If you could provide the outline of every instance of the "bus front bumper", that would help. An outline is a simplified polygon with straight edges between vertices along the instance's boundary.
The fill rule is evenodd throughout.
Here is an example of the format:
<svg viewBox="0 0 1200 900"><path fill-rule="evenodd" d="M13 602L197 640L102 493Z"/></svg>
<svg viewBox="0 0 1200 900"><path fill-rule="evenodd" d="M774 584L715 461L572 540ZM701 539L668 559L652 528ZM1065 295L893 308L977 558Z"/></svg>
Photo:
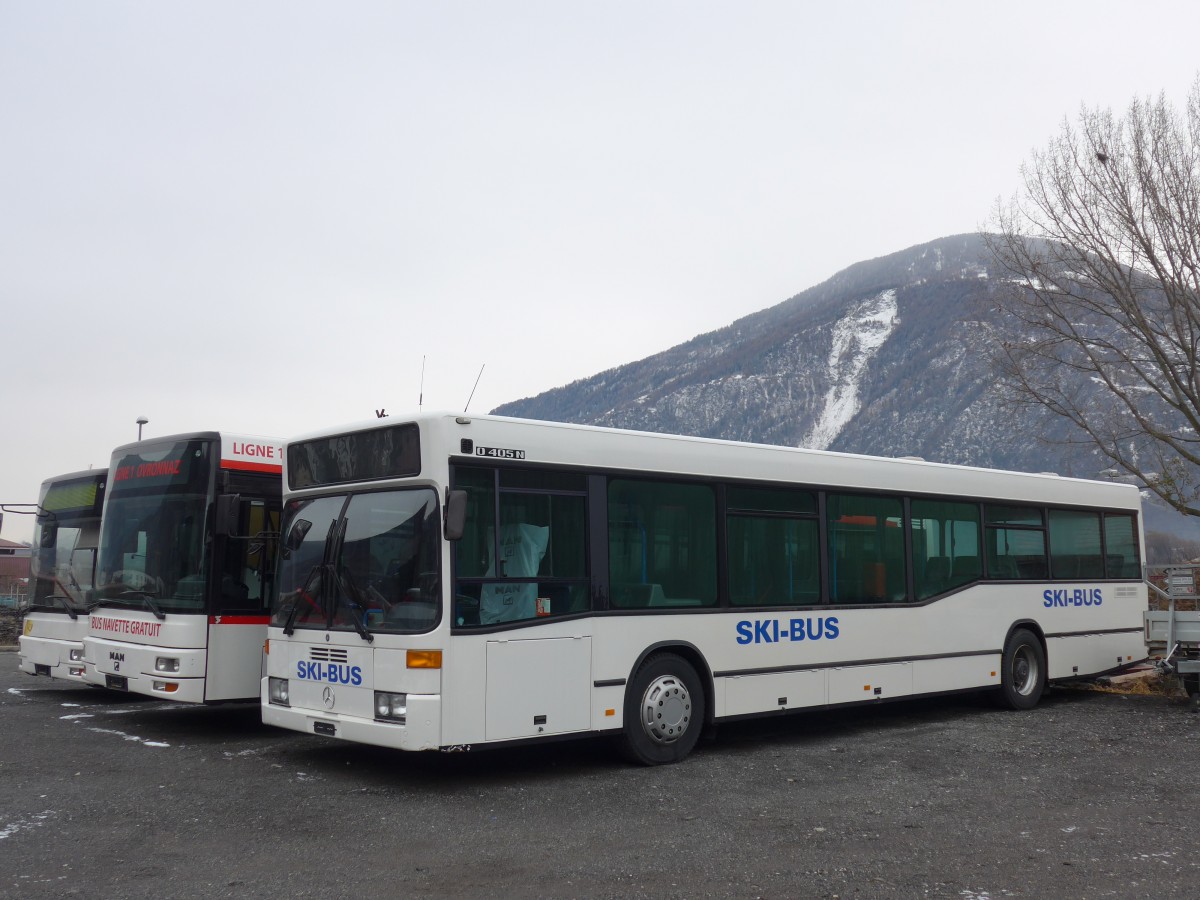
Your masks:
<svg viewBox="0 0 1200 900"><path fill-rule="evenodd" d="M261 684L261 701L262 721L266 724L291 730L394 749L415 751L440 749L440 728L441 697L437 695L407 695L407 715L404 723L390 722L323 710L279 705L270 701L268 691L269 678L263 678Z"/></svg>
<svg viewBox="0 0 1200 900"><path fill-rule="evenodd" d="M89 637L85 643L85 655L87 662L86 680L90 683L116 690L177 702L201 704L205 702L205 649L166 648L120 642ZM164 672L157 668L159 659L173 660L177 670Z"/></svg>
<svg viewBox="0 0 1200 900"><path fill-rule="evenodd" d="M46 638L30 637L22 635L19 639L19 670L31 675L41 675L78 683L85 683L84 676L83 645L81 641L68 641Z"/></svg>

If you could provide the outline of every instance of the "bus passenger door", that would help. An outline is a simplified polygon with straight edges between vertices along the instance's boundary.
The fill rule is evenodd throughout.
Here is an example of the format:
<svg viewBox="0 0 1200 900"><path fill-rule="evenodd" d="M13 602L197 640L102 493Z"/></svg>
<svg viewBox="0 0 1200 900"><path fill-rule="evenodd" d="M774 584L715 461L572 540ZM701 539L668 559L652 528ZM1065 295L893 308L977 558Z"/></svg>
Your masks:
<svg viewBox="0 0 1200 900"><path fill-rule="evenodd" d="M265 664L262 654L267 625L278 533L281 511L278 501L254 498L242 500L236 534L217 539L217 556L213 571L213 603L209 622L207 679L205 699L209 701L251 698L257 696Z"/></svg>
<svg viewBox="0 0 1200 900"><path fill-rule="evenodd" d="M591 637L562 637L564 638L489 640L486 649L486 703L485 739L489 741L505 740L588 730L590 722Z"/></svg>

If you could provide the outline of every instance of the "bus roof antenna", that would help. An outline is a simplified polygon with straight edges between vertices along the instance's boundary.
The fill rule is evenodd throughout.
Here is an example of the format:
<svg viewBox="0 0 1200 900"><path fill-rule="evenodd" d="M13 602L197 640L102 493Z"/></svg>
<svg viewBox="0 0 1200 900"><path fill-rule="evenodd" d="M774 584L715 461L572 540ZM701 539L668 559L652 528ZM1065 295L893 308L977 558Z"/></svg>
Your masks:
<svg viewBox="0 0 1200 900"><path fill-rule="evenodd" d="M483 371L487 363L483 363L481 367L470 395L464 409L464 414L468 411L470 403L477 387Z"/></svg>
<svg viewBox="0 0 1200 900"><path fill-rule="evenodd" d="M419 388L418 410L421 410L423 406L423 386L426 360L426 356L423 354Z"/></svg>

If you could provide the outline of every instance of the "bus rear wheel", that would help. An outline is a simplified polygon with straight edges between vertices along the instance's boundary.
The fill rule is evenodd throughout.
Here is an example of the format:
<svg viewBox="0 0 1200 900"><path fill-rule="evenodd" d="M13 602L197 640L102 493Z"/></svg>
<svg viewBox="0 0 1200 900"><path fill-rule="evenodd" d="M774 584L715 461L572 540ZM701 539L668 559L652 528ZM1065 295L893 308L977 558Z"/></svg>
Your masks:
<svg viewBox="0 0 1200 900"><path fill-rule="evenodd" d="M1025 629L1017 629L1009 638L1004 648L1002 662L1000 700L1003 706L1016 710L1025 710L1034 708L1041 698L1046 682L1046 662L1044 650L1036 635Z"/></svg>
<svg viewBox="0 0 1200 900"><path fill-rule="evenodd" d="M622 751L629 760L645 765L657 765L676 762L684 758L694 747L704 726L705 712L705 698L700 680L693 666L677 654L663 653L650 658L637 671L626 693L625 700Z"/></svg>

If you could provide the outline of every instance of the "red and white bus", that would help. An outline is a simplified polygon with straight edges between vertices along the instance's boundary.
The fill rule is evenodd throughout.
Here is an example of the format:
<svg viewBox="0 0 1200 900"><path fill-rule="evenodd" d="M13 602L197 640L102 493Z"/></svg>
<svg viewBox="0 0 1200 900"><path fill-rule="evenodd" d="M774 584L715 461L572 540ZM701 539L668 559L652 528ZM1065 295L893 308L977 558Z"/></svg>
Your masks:
<svg viewBox="0 0 1200 900"><path fill-rule="evenodd" d="M84 640L85 681L110 688L194 704L253 699L258 693L281 503L281 442L275 439L215 432L198 432L145 440L117 448L112 455L99 548L96 582Z"/></svg>
<svg viewBox="0 0 1200 900"><path fill-rule="evenodd" d="M50 478L42 483L37 509L31 561L31 582L28 605L19 642L19 669L25 673L83 682L83 640L87 632L87 607L93 583L107 470L88 470Z"/></svg>

